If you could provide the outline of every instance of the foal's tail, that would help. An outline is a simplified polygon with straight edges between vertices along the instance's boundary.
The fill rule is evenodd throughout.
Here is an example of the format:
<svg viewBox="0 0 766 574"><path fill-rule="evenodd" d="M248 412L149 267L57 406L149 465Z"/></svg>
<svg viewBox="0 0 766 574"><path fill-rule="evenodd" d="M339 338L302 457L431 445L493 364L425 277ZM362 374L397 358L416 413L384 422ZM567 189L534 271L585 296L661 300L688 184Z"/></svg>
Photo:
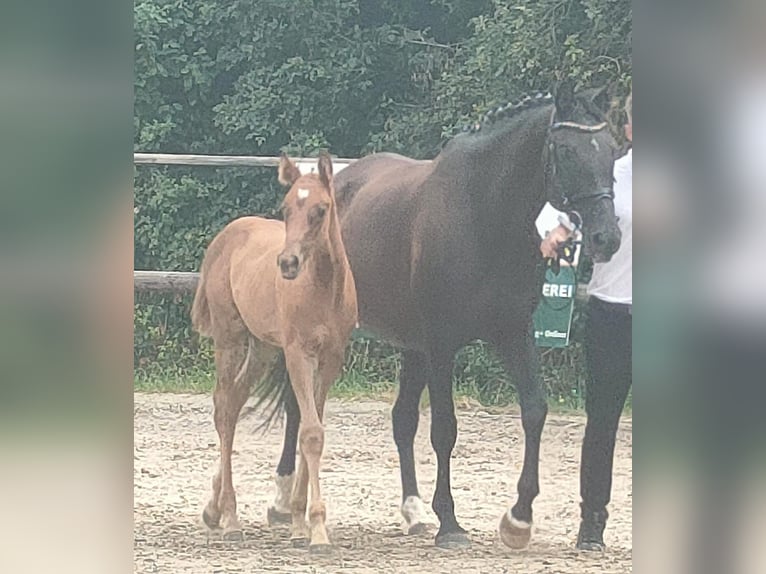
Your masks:
<svg viewBox="0 0 766 574"><path fill-rule="evenodd" d="M299 416L298 405L289 378L284 353L281 349L278 355L268 372L258 381L253 386L252 393L255 398L254 409L263 410L266 416L264 422L259 425L258 430L268 430L276 420L282 419L282 413ZM249 338L249 345L252 345L252 338Z"/></svg>
<svg viewBox="0 0 766 574"><path fill-rule="evenodd" d="M211 336L212 320L206 292L205 275L201 272L191 310L192 327L199 333L204 336Z"/></svg>

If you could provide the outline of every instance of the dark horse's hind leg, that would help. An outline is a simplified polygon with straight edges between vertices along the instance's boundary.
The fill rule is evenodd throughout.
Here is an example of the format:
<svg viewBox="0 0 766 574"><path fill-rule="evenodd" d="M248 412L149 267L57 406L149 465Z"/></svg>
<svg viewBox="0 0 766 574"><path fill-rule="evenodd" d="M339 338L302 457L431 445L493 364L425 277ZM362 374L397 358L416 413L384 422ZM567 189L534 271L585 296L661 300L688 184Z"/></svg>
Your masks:
<svg viewBox="0 0 766 574"><path fill-rule="evenodd" d="M431 409L431 441L437 457L437 478L432 507L440 522L440 526L435 542L437 546L450 549L470 546L470 541L465 530L458 524L454 510L454 501L451 493L450 478L450 460L457 436L457 422L454 409L452 378L454 352L445 353L431 354L428 358L429 373L428 384Z"/></svg>
<svg viewBox="0 0 766 574"><path fill-rule="evenodd" d="M425 356L421 353L414 351L405 351L403 355L399 391L392 413L393 432L399 455L402 486L402 505L401 510L407 524L408 535L424 532L425 507L419 493L417 482L413 447L419 421L419 402L427 380Z"/></svg>
<svg viewBox="0 0 766 574"><path fill-rule="evenodd" d="M525 436L525 447L522 471L517 485L518 499L515 505L502 516L499 527L499 534L504 544L515 549L524 548L530 540L532 521L532 502L539 492L538 468L541 436L547 413L547 405L539 376L539 360L530 329L498 345L503 357L517 387L521 411L522 424Z"/></svg>
<svg viewBox="0 0 766 574"><path fill-rule="evenodd" d="M288 381L284 391L285 395L284 405L286 418L283 448L280 460L277 467L275 479L276 487L275 502L268 508L267 517L269 525L284 524L291 524L292 520L290 503L291 499L295 469L297 444L300 422L300 413L295 395ZM276 368L272 376L288 376L284 362L284 357L280 357L279 373Z"/></svg>

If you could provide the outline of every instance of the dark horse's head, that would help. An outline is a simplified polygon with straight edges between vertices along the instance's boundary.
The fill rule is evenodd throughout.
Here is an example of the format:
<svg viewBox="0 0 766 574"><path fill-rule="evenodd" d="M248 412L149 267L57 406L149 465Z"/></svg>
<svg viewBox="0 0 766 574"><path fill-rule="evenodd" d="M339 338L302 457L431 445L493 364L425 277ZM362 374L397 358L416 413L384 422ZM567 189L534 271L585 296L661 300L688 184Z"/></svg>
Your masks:
<svg viewBox="0 0 766 574"><path fill-rule="evenodd" d="M606 116L608 104L606 89L588 90L575 94L570 84L561 84L555 93L555 110L552 117L545 149L545 176L547 199L554 207L569 214L574 223L582 225L584 251L596 262L608 262L620 246L621 236L614 210L613 167L618 147L608 127Z"/></svg>

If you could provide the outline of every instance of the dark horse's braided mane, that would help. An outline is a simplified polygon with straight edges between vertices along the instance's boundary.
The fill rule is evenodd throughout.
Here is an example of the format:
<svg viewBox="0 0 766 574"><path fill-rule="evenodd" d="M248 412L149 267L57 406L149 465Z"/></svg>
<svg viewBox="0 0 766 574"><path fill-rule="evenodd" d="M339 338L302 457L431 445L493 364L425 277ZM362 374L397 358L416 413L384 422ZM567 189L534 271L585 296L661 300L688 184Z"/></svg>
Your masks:
<svg viewBox="0 0 766 574"><path fill-rule="evenodd" d="M521 100L515 103L508 102L486 112L481 122L472 123L463 127L462 133L478 133L483 127L491 125L498 121L512 118L522 112L531 108L550 104L554 97L550 94L537 93L534 97L528 95L524 95Z"/></svg>

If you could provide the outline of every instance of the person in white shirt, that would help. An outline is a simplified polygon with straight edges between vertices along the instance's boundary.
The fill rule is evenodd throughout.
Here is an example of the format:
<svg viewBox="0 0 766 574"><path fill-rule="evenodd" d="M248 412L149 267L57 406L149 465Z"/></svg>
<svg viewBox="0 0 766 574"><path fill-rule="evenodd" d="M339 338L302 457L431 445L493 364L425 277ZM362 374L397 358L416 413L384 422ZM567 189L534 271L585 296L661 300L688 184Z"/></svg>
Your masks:
<svg viewBox="0 0 766 574"><path fill-rule="evenodd" d="M604 550L603 534L608 516L607 507L611 494L613 457L618 424L632 381L632 146L628 153L616 161L614 167L615 212L622 235L620 247L608 263L595 263L588 289L589 298L585 340L585 352L589 375L586 381L586 406L587 420L581 459L581 521L576 545L579 550ZM561 224L549 233L541 244L541 251L545 257L555 257L557 245L569 238L570 231ZM628 95L625 107L626 120L625 133L627 140L632 143L632 95Z"/></svg>

